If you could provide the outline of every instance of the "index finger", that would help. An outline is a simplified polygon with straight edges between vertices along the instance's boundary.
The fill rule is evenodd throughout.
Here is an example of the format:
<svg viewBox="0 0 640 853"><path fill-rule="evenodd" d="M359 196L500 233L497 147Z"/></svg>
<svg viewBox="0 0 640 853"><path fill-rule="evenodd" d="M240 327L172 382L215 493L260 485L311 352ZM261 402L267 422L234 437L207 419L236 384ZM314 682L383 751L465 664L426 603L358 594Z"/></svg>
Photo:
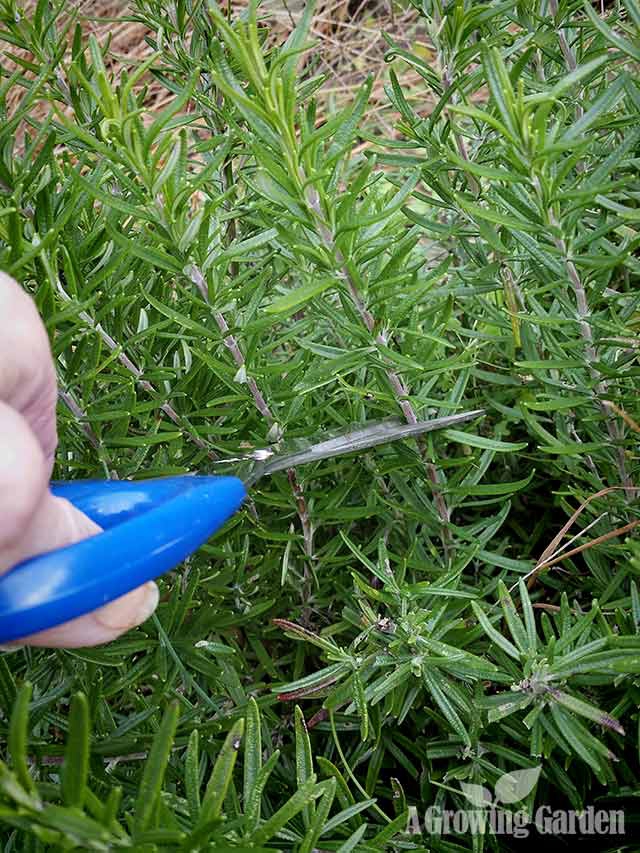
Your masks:
<svg viewBox="0 0 640 853"><path fill-rule="evenodd" d="M57 389L55 369L47 333L32 298L11 278L0 271L0 400L19 412L26 420L42 448L48 463L51 467L57 443L56 416Z"/></svg>

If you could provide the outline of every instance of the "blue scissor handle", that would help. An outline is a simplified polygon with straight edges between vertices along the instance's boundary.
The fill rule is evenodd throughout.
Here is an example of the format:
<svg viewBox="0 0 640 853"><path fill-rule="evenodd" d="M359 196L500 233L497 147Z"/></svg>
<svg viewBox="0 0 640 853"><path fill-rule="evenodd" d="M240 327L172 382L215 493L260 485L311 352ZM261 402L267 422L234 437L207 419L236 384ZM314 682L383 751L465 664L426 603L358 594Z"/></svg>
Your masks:
<svg viewBox="0 0 640 853"><path fill-rule="evenodd" d="M246 494L244 483L235 477L209 476L182 476L140 481L77 481L53 484L51 490L57 496L67 499L104 529L100 534L72 545L24 561L0 578L0 643L5 643L58 625L96 609L172 569L200 546L238 510Z"/></svg>

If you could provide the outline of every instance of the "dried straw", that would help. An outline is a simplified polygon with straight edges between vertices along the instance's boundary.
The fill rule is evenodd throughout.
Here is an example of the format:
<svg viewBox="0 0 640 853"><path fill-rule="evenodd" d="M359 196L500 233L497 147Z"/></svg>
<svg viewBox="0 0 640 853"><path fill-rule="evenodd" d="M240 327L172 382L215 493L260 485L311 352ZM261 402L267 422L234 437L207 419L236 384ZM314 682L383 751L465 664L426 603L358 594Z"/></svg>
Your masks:
<svg viewBox="0 0 640 853"><path fill-rule="evenodd" d="M315 72L328 75L320 96L322 112L333 112L353 98L368 76L372 75L374 82L369 116L374 116L379 128L392 132L385 120L387 100L384 90L386 42L383 37L384 31L403 47L426 50L426 39L415 10L409 6L397 7L385 0L319 0L313 22L311 34L317 45L307 59ZM93 33L102 45L110 38L110 50L107 65L117 77L119 68L135 65L152 51L145 39L150 33L142 23L124 19L134 11L129 0L77 0L68 3L63 16L76 15L85 33ZM299 19L305 0L265 0L259 9L271 31L271 39L282 41ZM151 113L162 108L172 97L160 84L150 80L146 103ZM412 89L416 92L414 100L424 96L424 86L415 86L421 79L407 66L398 68L406 92L412 100ZM10 113L20 101L23 90L17 85L7 98ZM35 105L30 116L36 120L48 112L48 104ZM24 8L27 15L34 9L37 0L26 0ZM240 0L231 0L239 12L245 4ZM34 59L23 51L11 50L27 59ZM4 69L11 68L11 62L4 60Z"/></svg>

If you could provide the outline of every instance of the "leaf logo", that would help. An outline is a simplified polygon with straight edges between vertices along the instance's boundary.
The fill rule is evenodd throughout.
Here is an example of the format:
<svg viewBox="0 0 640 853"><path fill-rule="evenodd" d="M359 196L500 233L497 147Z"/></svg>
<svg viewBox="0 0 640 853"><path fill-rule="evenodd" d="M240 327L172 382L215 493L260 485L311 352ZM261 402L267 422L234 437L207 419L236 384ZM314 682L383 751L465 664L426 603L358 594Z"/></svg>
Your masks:
<svg viewBox="0 0 640 853"><path fill-rule="evenodd" d="M501 776L496 783L495 788L496 800L501 803L506 804L512 804L521 801L533 790L536 785L541 772L541 767L535 767L512 771Z"/></svg>
<svg viewBox="0 0 640 853"><path fill-rule="evenodd" d="M461 782L460 784L463 792L467 799L476 807L482 808L491 805L492 801L491 791L487 788L481 785L470 783Z"/></svg>
<svg viewBox="0 0 640 853"><path fill-rule="evenodd" d="M541 767L537 767L511 771L501 776L497 781L495 787L495 802L492 798L491 791L482 785L463 782L459 783L463 793L475 808L483 808L500 804L507 805L517 803L526 798L536 786L541 772Z"/></svg>

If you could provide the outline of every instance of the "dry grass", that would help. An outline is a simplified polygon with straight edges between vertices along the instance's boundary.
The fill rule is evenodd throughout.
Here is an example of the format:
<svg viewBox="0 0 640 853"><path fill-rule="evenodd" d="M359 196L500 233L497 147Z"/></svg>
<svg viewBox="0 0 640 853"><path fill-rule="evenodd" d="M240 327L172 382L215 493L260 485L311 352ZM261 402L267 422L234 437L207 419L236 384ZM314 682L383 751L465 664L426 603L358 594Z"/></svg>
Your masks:
<svg viewBox="0 0 640 853"><path fill-rule="evenodd" d="M414 9L407 5L400 7L385 0L318 0L311 33L316 42L316 48L311 54L314 70L327 76L321 97L323 110L330 113L352 99L369 74L374 80L369 116L384 131L391 132L384 117L388 102L384 92L387 62L383 59L388 46L383 37L385 32L404 47L426 46L426 37L421 31L418 17ZM86 34L94 33L102 45L110 38L110 65L116 76L120 67L135 64L152 51L145 39L150 34L144 24L126 19L133 11L129 0L77 0L67 4L67 15L76 15ZM261 10L272 31L272 38L283 40L295 25L303 7L304 0L264 0ZM151 112L161 108L173 97L157 83L152 82L148 89L147 104ZM405 91L410 92L420 79L411 69L403 68L402 74ZM22 92L18 86L9 97L10 111L19 101ZM25 0L25 10L28 15L36 4L36 0ZM233 3L240 10L245 4L241 1ZM33 110L32 118L37 118L39 110ZM43 103L40 110L45 111L49 108Z"/></svg>

